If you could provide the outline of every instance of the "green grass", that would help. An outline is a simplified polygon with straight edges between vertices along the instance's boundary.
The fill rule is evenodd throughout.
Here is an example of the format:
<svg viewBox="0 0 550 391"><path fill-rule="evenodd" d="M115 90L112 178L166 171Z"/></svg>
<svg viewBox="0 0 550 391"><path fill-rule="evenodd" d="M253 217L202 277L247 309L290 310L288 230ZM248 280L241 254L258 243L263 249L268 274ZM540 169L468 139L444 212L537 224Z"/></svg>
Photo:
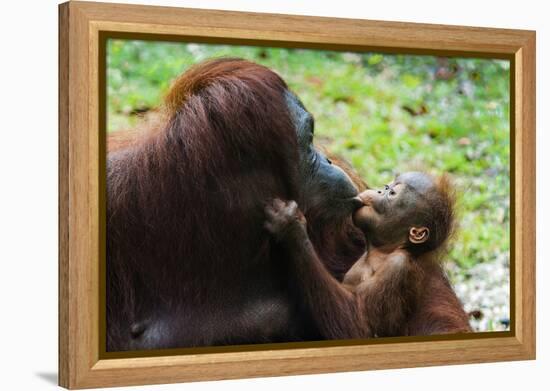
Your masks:
<svg viewBox="0 0 550 391"><path fill-rule="evenodd" d="M390 182L397 173L417 168L437 174L450 172L458 188L460 228L448 259L458 266L459 273L464 273L476 263L492 261L500 254L509 254L510 135L509 126L509 62L500 60L472 59L444 59L428 56L393 55L373 53L356 53L218 45L183 44L136 41L110 40L108 46L108 131L114 131L134 126L139 119L139 113L159 105L172 80L194 63L208 58L222 56L241 57L266 65L281 75L315 117L317 142L347 159L372 187Z"/></svg>

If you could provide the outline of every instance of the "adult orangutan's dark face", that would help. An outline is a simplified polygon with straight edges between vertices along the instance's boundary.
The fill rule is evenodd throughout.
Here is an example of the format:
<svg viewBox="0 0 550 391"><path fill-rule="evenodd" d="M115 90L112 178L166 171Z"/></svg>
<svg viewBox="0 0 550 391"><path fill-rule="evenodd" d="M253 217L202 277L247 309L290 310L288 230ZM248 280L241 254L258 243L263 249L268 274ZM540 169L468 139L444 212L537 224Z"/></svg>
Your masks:
<svg viewBox="0 0 550 391"><path fill-rule="evenodd" d="M355 197L359 192L349 177L341 168L334 164L321 152L313 146L314 128L314 118L305 108L299 99L292 92L287 92L286 100L297 130L300 159L299 164L301 195L301 209L307 212L311 208L321 208L334 211L336 218L351 214L358 205Z"/></svg>

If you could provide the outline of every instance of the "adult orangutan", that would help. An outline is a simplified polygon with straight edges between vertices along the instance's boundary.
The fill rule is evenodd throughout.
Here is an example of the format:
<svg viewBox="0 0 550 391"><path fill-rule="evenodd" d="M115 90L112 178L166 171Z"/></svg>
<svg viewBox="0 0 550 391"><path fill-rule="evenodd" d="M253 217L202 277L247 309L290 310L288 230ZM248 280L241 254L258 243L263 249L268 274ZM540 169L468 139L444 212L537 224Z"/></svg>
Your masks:
<svg viewBox="0 0 550 391"><path fill-rule="evenodd" d="M274 198L295 199L308 220L309 234L328 271L339 280L364 250L364 235L352 224L352 213L361 205L357 203L358 184L312 145L314 123L311 115L278 75L263 66L237 59L219 59L196 65L175 81L165 100L160 118L141 131L116 135L108 140L107 183L107 351L116 351L323 339L297 288L292 284L282 250L263 228L265 202ZM454 293L441 273L431 305L443 309L453 305ZM426 334L444 332L430 328L427 322Z"/></svg>

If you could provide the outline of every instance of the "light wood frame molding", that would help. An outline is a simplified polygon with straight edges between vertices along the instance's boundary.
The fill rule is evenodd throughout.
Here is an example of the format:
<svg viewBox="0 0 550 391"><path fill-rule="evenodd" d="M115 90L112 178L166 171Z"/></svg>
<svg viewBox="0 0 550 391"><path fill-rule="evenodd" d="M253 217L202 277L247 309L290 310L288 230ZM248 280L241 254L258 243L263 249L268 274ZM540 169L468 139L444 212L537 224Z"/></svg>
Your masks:
<svg viewBox="0 0 550 391"><path fill-rule="evenodd" d="M530 31L266 14L71 1L59 7L59 384L68 388L83 388L315 373L531 359L535 357L535 32ZM459 338L398 339L380 342L313 345L306 343L288 348L200 352L188 354L125 358L104 358L100 350L101 300L101 243L102 221L100 211L104 196L100 191L105 161L101 120L99 59L101 54L100 37L103 32L158 35L158 40L169 39L175 40L245 43L261 43L276 46L309 47L465 56L509 59L511 63L511 190L511 268L513 275L511 286L511 331L499 334L481 333Z"/></svg>

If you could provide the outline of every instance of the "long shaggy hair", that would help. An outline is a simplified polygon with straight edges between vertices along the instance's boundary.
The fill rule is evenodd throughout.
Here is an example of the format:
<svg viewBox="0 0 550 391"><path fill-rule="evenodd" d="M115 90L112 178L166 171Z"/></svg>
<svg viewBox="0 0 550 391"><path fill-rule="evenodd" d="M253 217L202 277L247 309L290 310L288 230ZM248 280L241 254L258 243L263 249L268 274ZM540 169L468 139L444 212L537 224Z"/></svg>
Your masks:
<svg viewBox="0 0 550 391"><path fill-rule="evenodd" d="M291 321L280 317L281 312L268 312L275 304L268 299L282 300L282 309L291 308L303 297L289 296L286 271L281 254L263 229L264 203L274 198L300 200L299 155L296 130L284 98L288 87L277 74L260 65L237 59L218 59L195 65L176 80L154 119L133 132L118 132L108 138L107 182L107 350L129 350L149 323L157 334L166 339L136 346L143 348L194 346L231 343L272 342L278 338L285 341L318 338L306 315L300 313ZM364 238L352 224L350 216L343 218L338 206L329 204L306 211L312 241L331 272L338 277L346 271L364 249ZM427 333L440 327L451 331L460 320L461 307L447 281L438 274L433 277L433 300L426 304L426 311L419 315L414 327ZM261 309L277 316L263 322L257 322L258 313L243 312L243 306L251 298L262 304ZM445 310L458 314L446 324Z"/></svg>
<svg viewBox="0 0 550 391"><path fill-rule="evenodd" d="M284 99L286 84L278 75L263 66L238 59L219 59L195 65L174 82L155 123L137 133L113 135L108 139L107 184L107 271L108 343L117 340L118 324L131 324L141 312L160 300L168 305L180 299L191 300L197 305L211 299L208 295L222 294L223 289L208 290L204 288L243 280L242 275L256 263L269 259L269 239L262 229L264 201L277 197L288 199L297 198L297 135Z"/></svg>

